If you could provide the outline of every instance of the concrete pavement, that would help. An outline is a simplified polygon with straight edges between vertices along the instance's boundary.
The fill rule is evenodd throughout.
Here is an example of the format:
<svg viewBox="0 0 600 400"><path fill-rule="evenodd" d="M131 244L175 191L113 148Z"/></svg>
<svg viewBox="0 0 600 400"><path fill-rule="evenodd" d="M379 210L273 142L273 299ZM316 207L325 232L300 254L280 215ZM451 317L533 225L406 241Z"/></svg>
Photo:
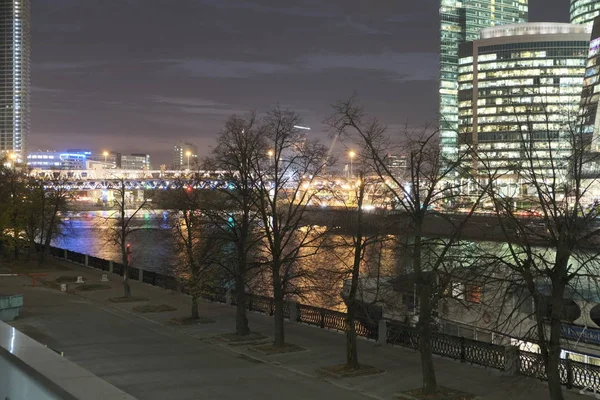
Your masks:
<svg viewBox="0 0 600 400"><path fill-rule="evenodd" d="M345 344L344 335L296 323L286 323L287 341L308 349L301 352L267 356L258 353L248 346L232 346L217 340L214 335L233 332L235 308L226 305L204 302L200 304L200 315L214 318L217 323L188 326L173 326L168 324L169 318L188 316L190 303L188 296L132 281L132 294L149 298L148 304L171 304L178 311L138 315L131 310L137 303L116 304L107 302L108 298L122 296L122 286L118 277L109 275L111 289L69 294L42 287L31 288L31 280L20 278L0 278L0 292L7 294L25 293L25 304L21 318L13 323L15 327L39 341L65 353L66 357L139 399L237 399L241 396L248 399L266 399L282 397L288 399L393 399L397 391L418 388L421 383L419 353L403 348L377 345L365 340L359 340L359 357L361 362L386 370L385 374L347 379L325 378L314 370L320 367L343 363ZM546 384L525 377L502 377L498 371L480 368L438 357L436 364L438 382L442 385L475 394L489 400L535 400L548 398ZM83 275L87 281L100 283L100 272L70 264L71 271L49 272L48 280L63 275ZM252 330L269 336L271 330L271 318L260 314L248 313ZM585 398L570 391L567 399Z"/></svg>

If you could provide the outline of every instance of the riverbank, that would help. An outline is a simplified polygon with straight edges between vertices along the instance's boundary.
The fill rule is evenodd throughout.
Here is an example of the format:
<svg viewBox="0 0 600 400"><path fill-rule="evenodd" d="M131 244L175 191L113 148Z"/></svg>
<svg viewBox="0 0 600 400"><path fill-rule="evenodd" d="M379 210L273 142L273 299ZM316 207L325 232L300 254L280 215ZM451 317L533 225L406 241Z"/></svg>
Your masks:
<svg viewBox="0 0 600 400"><path fill-rule="evenodd" d="M419 353L400 347L381 346L371 341L359 340L359 355L361 362L385 370L384 374L346 379L325 377L316 369L344 362L345 336L330 331L296 323L285 322L287 341L307 350L299 352L267 356L255 351L252 345L232 346L222 341L219 336L233 331L235 307L204 301L200 303L200 315L215 322L192 325L173 325L171 321L189 315L190 299L187 295L131 281L133 295L150 299L139 303L113 303L108 300L122 295L122 284L118 277L109 274L109 282L101 282L102 272L57 260L58 264L68 269L47 270L47 281L53 281L62 276L82 276L87 283L107 285L99 290L64 292L46 287L31 287L31 279L24 277L2 278L0 291L10 294L20 292L26 295L21 318L13 323L15 327L45 344L65 353L65 357L79 364L125 391L141 399L157 399L172 398L176 390L178 399L212 398L217 399L259 398L320 399L340 398L351 399L392 399L400 391L418 388L421 383ZM444 386L471 393L490 400L535 400L548 398L546 385L538 381L520 376L515 377L499 376L499 372L445 359L435 358L439 384ZM270 337L273 321L268 316L250 312L249 318L253 332ZM135 307L142 304L169 306L176 310L157 313L139 313ZM581 398L572 392L567 391L566 399Z"/></svg>

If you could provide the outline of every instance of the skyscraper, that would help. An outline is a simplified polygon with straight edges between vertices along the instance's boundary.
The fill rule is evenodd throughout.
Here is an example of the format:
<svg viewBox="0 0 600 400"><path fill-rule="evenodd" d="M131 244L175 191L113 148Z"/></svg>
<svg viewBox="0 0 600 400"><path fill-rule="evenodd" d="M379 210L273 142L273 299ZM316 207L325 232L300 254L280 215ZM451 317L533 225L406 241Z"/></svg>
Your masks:
<svg viewBox="0 0 600 400"><path fill-rule="evenodd" d="M519 186L518 171L534 168L537 174L556 173L557 164L570 153L569 140L564 134L569 132L578 112L588 51L591 26L554 23L529 23L483 29L479 40L462 44L459 49L459 151L469 155L472 148L478 152L472 166L476 170L490 168L503 175L503 182L496 182L512 193L527 194ZM566 172L567 164L557 166Z"/></svg>
<svg viewBox="0 0 600 400"><path fill-rule="evenodd" d="M600 123L600 115L598 106L600 102L600 17L597 17L594 24L589 48L587 68L585 72L580 107L580 116L579 125L582 135L587 136L591 146L590 150L596 152L600 151L599 133Z"/></svg>
<svg viewBox="0 0 600 400"><path fill-rule="evenodd" d="M469 41L478 40L480 29L499 25L520 23L528 21L528 0L441 0L440 14L441 18L441 47L440 96L440 124L441 150L443 155L450 158L456 157L457 152L458 114L458 49L460 44Z"/></svg>
<svg viewBox="0 0 600 400"><path fill-rule="evenodd" d="M0 152L11 153L16 153L20 158L24 157L24 153L26 146L27 135L29 131L30 71L31 34L30 19L30 0L2 0L0 6Z"/></svg>
<svg viewBox="0 0 600 400"><path fill-rule="evenodd" d="M588 24L593 23L594 18L600 14L600 0L570 0L570 13L571 23L576 24Z"/></svg>

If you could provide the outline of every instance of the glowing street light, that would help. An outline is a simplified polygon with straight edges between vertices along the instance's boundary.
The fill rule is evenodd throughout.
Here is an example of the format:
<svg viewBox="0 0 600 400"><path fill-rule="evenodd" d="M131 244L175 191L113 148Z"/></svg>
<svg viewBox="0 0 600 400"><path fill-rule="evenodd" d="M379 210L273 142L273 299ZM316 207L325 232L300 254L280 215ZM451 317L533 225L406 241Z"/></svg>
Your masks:
<svg viewBox="0 0 600 400"><path fill-rule="evenodd" d="M9 154L9 158L11 161L13 169L14 168L16 168L16 162L18 155L16 153L13 153Z"/></svg>
<svg viewBox="0 0 600 400"><path fill-rule="evenodd" d="M107 156L109 155L108 151L105 151L103 152L104 160L105 165L107 162Z"/></svg>
<svg viewBox="0 0 600 400"><path fill-rule="evenodd" d="M350 177L353 177L353 159L356 155L356 153L352 150L350 150L348 154L348 155L350 159Z"/></svg>
<svg viewBox="0 0 600 400"><path fill-rule="evenodd" d="M187 168L189 171L190 167L190 161L191 151L187 151L186 153L187 159Z"/></svg>
<svg viewBox="0 0 600 400"><path fill-rule="evenodd" d="M267 153L270 159L270 165L273 166L273 161L274 151L269 149Z"/></svg>

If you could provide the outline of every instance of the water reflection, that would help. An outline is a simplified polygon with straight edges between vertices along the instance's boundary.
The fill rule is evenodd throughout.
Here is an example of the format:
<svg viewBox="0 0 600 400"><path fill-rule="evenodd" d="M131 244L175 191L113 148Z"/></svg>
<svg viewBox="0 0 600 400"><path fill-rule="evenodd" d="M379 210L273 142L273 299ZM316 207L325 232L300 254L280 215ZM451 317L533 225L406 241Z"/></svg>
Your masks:
<svg viewBox="0 0 600 400"><path fill-rule="evenodd" d="M346 236L336 235L328 238L326 247L316 255L311 255L301 259L295 272L302 270L302 276L295 281L297 292L302 294L293 297L297 300L306 304L341 310L345 309L341 296L344 279L350 278L353 260L352 239ZM177 249L167 225L167 212L159 211L142 211L135 218L136 227L142 228L131 236L132 265L147 270L169 274L173 274L176 269ZM120 249L108 240L109 219L113 211L89 211L91 212L70 213L66 216L67 224L64 236L54 241L53 245L74 251L117 262L121 261ZM391 276L398 267L397 243L392 235L382 238L369 248L361 267L361 277ZM254 292L270 296L270 272L266 270L254 279Z"/></svg>
<svg viewBox="0 0 600 400"><path fill-rule="evenodd" d="M109 238L110 221L108 219L112 215L113 211L90 211L90 212L67 213L64 235L53 242L54 246L65 248L74 251L117 262L122 261L119 249ZM147 270L164 273L168 273L172 262L172 246L170 234L166 229L163 212L142 211L134 217L134 224L141 229L131 235L132 265Z"/></svg>

